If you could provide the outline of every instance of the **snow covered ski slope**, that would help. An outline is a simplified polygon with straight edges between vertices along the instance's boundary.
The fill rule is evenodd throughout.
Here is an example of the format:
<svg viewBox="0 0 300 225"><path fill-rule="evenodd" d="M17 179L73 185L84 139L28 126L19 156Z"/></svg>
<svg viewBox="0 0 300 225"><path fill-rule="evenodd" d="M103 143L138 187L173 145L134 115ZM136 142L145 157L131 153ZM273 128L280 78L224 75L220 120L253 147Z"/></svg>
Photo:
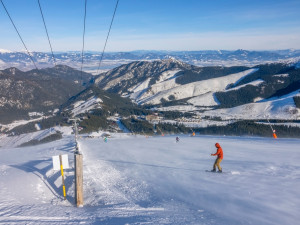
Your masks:
<svg viewBox="0 0 300 225"><path fill-rule="evenodd" d="M254 224L267 225L298 224L300 205L300 164L299 139L285 139L201 136L192 137L180 135L180 142L176 143L175 136L155 137L134 136L127 134L112 134L106 144L102 138L80 138L80 148L84 157L84 208L74 207L74 174L72 168L65 171L65 180L67 192L67 200L63 202L60 173L52 170L51 156L59 154L69 154L71 168L73 164L74 138L68 135L58 141L33 147L15 148L3 146L0 150L0 224L48 224L52 225L65 224L203 224ZM221 164L226 174L210 173L204 172L211 169L215 158L209 155L216 150L214 145L218 141L224 150L224 159Z"/></svg>

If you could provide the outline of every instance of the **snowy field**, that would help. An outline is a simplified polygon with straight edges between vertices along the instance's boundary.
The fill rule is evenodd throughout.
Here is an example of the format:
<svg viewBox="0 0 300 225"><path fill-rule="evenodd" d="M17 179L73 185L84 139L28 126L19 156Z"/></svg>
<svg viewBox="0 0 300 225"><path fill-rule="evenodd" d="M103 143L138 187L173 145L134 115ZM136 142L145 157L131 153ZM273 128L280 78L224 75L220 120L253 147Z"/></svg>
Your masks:
<svg viewBox="0 0 300 225"><path fill-rule="evenodd" d="M126 134L113 134L106 144L102 138L80 138L80 148L84 157L84 207L78 209L74 205L74 174L72 168L65 171L65 179L67 191L67 200L63 201L60 172L52 170L52 156L60 154L68 154L71 167L73 166L74 137L67 135L59 141L32 147L16 148L4 146L0 148L0 224L115 224L199 224L208 225L212 224L233 225L237 224L272 225L299 224L300 216L300 139L248 138L246 137L180 136L180 143L175 143L175 136L155 137L134 136ZM219 142L224 150L224 159L222 165L224 174L204 172L211 169L215 158L209 155L215 152L214 142Z"/></svg>

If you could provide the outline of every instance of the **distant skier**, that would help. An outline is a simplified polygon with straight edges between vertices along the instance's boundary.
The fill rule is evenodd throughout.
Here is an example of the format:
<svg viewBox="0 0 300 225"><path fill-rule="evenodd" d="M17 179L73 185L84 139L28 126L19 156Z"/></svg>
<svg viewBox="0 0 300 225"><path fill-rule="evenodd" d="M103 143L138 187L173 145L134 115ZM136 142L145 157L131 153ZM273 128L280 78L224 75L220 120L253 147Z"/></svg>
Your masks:
<svg viewBox="0 0 300 225"><path fill-rule="evenodd" d="M177 135L176 139L176 143L180 142L179 141L179 137Z"/></svg>
<svg viewBox="0 0 300 225"><path fill-rule="evenodd" d="M107 137L105 137L104 140L105 143L107 143Z"/></svg>
<svg viewBox="0 0 300 225"><path fill-rule="evenodd" d="M218 167L218 172L222 173L220 172L222 172L222 168L221 168L220 164L223 159L223 151L219 143L216 143L215 146L217 148L217 152L215 154L211 154L211 156L217 156L217 160L216 158L213 168L214 169L210 171L212 172L216 172L216 167Z"/></svg>

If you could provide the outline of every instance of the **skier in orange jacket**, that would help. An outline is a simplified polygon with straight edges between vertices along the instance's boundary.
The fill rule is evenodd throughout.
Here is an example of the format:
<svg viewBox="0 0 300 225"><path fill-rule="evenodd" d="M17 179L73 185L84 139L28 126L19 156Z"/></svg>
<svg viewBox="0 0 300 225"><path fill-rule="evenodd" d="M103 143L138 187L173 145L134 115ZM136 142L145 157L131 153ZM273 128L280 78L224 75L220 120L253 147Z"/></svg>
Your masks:
<svg viewBox="0 0 300 225"><path fill-rule="evenodd" d="M211 154L211 156L218 156L216 160L215 161L212 172L216 172L216 167L218 167L218 172L222 172L222 167L221 169L220 164L223 159L223 151L219 143L216 143L215 146L217 148L217 152L215 154Z"/></svg>

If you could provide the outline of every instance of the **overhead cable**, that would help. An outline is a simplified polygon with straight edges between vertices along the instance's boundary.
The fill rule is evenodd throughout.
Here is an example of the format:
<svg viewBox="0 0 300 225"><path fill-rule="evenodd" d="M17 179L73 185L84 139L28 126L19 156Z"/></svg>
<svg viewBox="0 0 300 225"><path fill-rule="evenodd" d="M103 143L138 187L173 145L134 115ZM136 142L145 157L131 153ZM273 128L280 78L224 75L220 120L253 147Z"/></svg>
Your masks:
<svg viewBox="0 0 300 225"><path fill-rule="evenodd" d="M98 74L99 68L100 70L101 63L103 59L103 57L107 43L110 33L114 19L116 12L118 6L119 0L117 0L117 1L114 11L112 19L110 25L108 33L106 39L105 43L101 56L98 67L96 74Z"/></svg>
<svg viewBox="0 0 300 225"><path fill-rule="evenodd" d="M26 50L28 54L36 69L38 70L38 69L32 57L25 44L19 32L12 19L2 0L1 1L1 2L8 16L16 31L18 35Z"/></svg>
<svg viewBox="0 0 300 225"><path fill-rule="evenodd" d="M52 55L53 61L54 61L54 65L56 66L56 62L53 52L52 47L49 36L47 28L44 17L40 2L40 0L38 0L38 3L40 10L44 25L48 40Z"/></svg>
<svg viewBox="0 0 300 225"><path fill-rule="evenodd" d="M85 4L84 19L84 23L83 36L83 40L82 51L81 58L82 56L81 71L81 79L83 85L82 73L83 71L82 72L83 66L83 61L84 53L85 39L85 35L86 19L86 12L87 4L87 0L85 0Z"/></svg>

